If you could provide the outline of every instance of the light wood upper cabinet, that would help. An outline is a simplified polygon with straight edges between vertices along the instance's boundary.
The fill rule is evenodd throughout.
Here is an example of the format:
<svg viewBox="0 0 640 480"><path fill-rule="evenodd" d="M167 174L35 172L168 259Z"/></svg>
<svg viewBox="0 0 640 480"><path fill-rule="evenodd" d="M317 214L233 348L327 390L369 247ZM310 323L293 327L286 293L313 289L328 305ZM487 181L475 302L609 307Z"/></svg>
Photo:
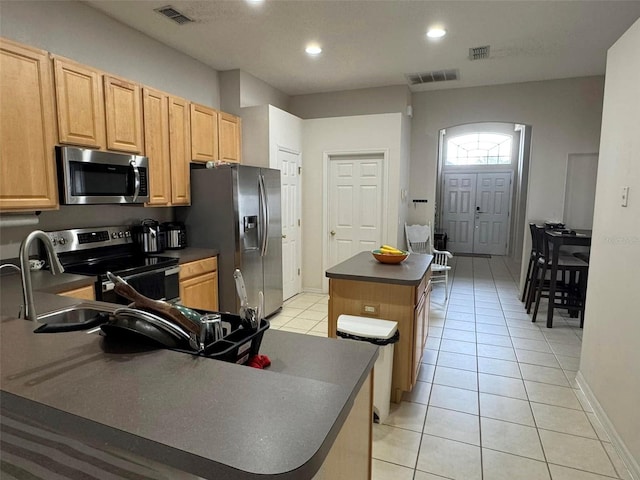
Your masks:
<svg viewBox="0 0 640 480"><path fill-rule="evenodd" d="M54 146L56 141L53 79L50 63L47 52L0 38L0 211L53 209L58 207Z"/></svg>
<svg viewBox="0 0 640 480"><path fill-rule="evenodd" d="M101 72L91 68L61 57L53 56L55 76L55 90L56 94L59 138L59 143L85 146L103 150L105 143L104 98Z"/></svg>
<svg viewBox="0 0 640 480"><path fill-rule="evenodd" d="M191 102L190 106L191 122L191 160L203 162L218 160L218 112L214 109L197 104Z"/></svg>
<svg viewBox="0 0 640 480"><path fill-rule="evenodd" d="M169 95L162 92L145 87L143 87L143 95L144 127L145 151L149 161L149 182L150 198L148 205L160 205L165 206L171 204L171 172L169 126Z"/></svg>
<svg viewBox="0 0 640 480"><path fill-rule="evenodd" d="M142 101L141 89L138 84L123 79L108 75L103 76L104 83L107 149L139 154L144 153L143 136Z"/></svg>
<svg viewBox="0 0 640 480"><path fill-rule="evenodd" d="M241 118L224 112L219 112L218 116L219 142L219 160L229 162L241 163Z"/></svg>
<svg viewBox="0 0 640 480"><path fill-rule="evenodd" d="M190 173L189 166L191 155L190 126L190 113L189 102L184 99L171 96L169 99L169 120L170 142L171 182L172 205L186 205L190 204Z"/></svg>

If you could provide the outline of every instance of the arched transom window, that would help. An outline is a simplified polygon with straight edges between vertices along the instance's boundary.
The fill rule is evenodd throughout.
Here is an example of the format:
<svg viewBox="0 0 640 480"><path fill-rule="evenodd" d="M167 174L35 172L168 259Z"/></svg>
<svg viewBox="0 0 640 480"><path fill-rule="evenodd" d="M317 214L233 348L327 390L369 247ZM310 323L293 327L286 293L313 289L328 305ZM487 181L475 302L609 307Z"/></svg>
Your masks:
<svg viewBox="0 0 640 480"><path fill-rule="evenodd" d="M512 137L508 135L496 133L473 133L471 134L466 134L451 138L447 140L447 152L445 162L446 165L507 165L511 163L512 147Z"/></svg>

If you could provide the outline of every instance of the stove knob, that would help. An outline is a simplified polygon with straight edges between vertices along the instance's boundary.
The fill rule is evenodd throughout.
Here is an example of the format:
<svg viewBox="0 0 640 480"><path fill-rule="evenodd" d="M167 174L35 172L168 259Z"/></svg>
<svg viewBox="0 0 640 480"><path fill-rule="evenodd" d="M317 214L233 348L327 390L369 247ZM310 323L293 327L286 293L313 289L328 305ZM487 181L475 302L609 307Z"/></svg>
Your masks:
<svg viewBox="0 0 640 480"><path fill-rule="evenodd" d="M58 241L59 244L61 245L65 245L66 243L66 239L63 237L61 237Z"/></svg>
<svg viewBox="0 0 640 480"><path fill-rule="evenodd" d="M116 234L118 233L114 232L111 234L112 238L116 239L118 235Z"/></svg>
<svg viewBox="0 0 640 480"><path fill-rule="evenodd" d="M124 236L124 232L120 231L119 233L118 231L118 236L119 238L123 238Z"/></svg>
<svg viewBox="0 0 640 480"><path fill-rule="evenodd" d="M56 238L51 238L52 243L55 247L57 244L58 243Z"/></svg>
<svg viewBox="0 0 640 480"><path fill-rule="evenodd" d="M131 237L131 233L130 231L126 231L125 233L125 237L129 238Z"/></svg>

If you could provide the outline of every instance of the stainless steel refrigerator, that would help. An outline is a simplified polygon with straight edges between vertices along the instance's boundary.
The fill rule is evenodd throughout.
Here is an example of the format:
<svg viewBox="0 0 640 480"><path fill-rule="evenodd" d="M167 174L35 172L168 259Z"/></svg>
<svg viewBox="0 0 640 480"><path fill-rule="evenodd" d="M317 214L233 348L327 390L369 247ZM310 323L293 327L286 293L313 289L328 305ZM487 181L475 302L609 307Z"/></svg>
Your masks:
<svg viewBox="0 0 640 480"><path fill-rule="evenodd" d="M233 273L237 267L242 271L250 305L258 306L258 291L264 292L265 314L269 316L281 308L283 299L282 278L281 180L279 170L240 165L234 165L215 168L191 168L191 207L177 208L176 216L186 224L188 244L192 247L219 249L218 269L219 310L238 314L240 304L236 291Z"/></svg>

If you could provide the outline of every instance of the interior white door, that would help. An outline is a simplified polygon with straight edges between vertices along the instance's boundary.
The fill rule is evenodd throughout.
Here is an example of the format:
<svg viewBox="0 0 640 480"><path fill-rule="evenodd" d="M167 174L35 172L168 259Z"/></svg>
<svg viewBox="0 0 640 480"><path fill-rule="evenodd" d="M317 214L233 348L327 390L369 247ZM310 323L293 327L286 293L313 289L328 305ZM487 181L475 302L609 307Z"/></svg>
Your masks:
<svg viewBox="0 0 640 480"><path fill-rule="evenodd" d="M476 194L476 204L473 252L478 254L505 255L507 250L507 242L509 231L509 212L511 201L511 186L512 172L506 173L477 173Z"/></svg>
<svg viewBox="0 0 640 480"><path fill-rule="evenodd" d="M300 266L301 262L300 233L300 177L299 173L300 161L300 153L278 148L278 165L281 171L281 197L282 219L282 255L283 277L283 301L301 292L301 283Z"/></svg>
<svg viewBox="0 0 640 480"><path fill-rule="evenodd" d="M447 249L453 252L464 253L473 253L476 189L477 177L475 173L446 173L444 177L444 193L442 215L442 229L447 232L448 238Z"/></svg>
<svg viewBox="0 0 640 480"><path fill-rule="evenodd" d="M328 214L328 269L363 250L372 250L379 247L382 242L383 159L333 159L329 161L328 173L329 183Z"/></svg>

